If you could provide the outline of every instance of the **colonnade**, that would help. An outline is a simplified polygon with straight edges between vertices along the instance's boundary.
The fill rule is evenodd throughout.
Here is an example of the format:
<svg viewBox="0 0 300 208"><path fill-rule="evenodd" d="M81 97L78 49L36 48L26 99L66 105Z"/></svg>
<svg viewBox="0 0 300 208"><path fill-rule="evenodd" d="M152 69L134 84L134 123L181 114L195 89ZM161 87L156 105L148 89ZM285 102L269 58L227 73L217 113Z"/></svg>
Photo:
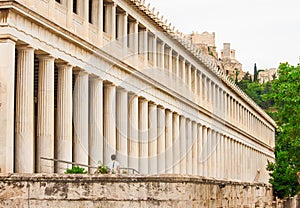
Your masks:
<svg viewBox="0 0 300 208"><path fill-rule="evenodd" d="M268 159L273 160L270 148L274 139L274 128L268 119L247 100L242 98L239 91L228 84L193 57L188 50L184 49L162 33L155 32L152 25L131 10L126 10L127 5L123 2L93 1L97 13L90 13L88 0L77 2L76 8L68 1L50 1L52 8L66 8L66 28L73 32L77 30L71 20L84 18L82 31L76 33L82 40L100 48L109 42L115 41L120 49L115 52L104 47L101 58L104 63L117 60L127 64L142 74L144 69L158 69L162 77L175 77L176 83L160 83L163 87L150 81L151 77L135 74L132 79L147 82L156 91L150 97L118 82L105 74L99 75L98 68L83 58L80 53L65 52L63 48L56 54L52 50L42 49L28 42L33 40L25 38L26 34L17 38L1 36L0 54L10 54L0 58L4 70L0 76L0 92L5 96L5 105L0 112L6 120L0 122L1 130L5 128L5 137L0 137L3 144L0 148L0 166L2 172L65 172L66 165L56 164L39 159L46 157L94 166L100 161L109 164L111 154L116 153L122 167L134 168L144 174L168 173L193 175L249 181L258 180L260 168L265 166ZM91 30L99 26L96 40L89 36ZM71 55L77 63L86 61L86 65L75 64L67 60ZM127 71L117 64L111 70ZM188 96L178 88L186 88L192 96ZM135 54L132 59L122 59L129 53ZM157 102L166 98L176 100L170 105L171 101ZM123 81L122 73L114 73L119 75L118 79ZM103 53L111 54L110 61ZM99 59L99 54L93 54L95 60ZM87 48L80 48L82 55ZM267 176L263 176L263 181L267 181ZM52 42L44 41L50 46ZM30 0L35 3L40 0Z"/></svg>

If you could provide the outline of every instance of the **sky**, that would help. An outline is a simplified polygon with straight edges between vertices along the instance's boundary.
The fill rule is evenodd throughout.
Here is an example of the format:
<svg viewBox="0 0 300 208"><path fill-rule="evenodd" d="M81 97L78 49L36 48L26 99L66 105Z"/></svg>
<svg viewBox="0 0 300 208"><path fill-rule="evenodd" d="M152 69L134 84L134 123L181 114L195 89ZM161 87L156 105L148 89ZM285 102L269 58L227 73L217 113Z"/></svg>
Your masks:
<svg viewBox="0 0 300 208"><path fill-rule="evenodd" d="M278 68L280 62L288 62L292 65L296 65L299 63L300 51L300 0L183 0L146 0L146 4L150 3L150 8L156 7L155 12L159 11L159 16L163 15L173 26L181 32L188 34L195 32L201 33L205 31L210 33L215 32L217 50L220 56L220 51L223 47L223 43L231 43L231 49L235 49L236 53L236 59L243 64L243 71L248 71L253 73L254 63L257 64L258 69Z"/></svg>

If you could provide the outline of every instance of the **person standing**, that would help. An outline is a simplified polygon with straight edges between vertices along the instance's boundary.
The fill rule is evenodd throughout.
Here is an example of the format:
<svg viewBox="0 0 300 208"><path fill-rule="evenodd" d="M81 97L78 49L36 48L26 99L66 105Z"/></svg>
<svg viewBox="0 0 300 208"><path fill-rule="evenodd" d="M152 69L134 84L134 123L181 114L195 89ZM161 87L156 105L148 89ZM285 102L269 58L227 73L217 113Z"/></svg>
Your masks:
<svg viewBox="0 0 300 208"><path fill-rule="evenodd" d="M111 160L112 160L108 165L108 167L110 171L111 174L115 174L118 173L119 175L120 171L120 164L116 159L116 155L114 154L111 155Z"/></svg>

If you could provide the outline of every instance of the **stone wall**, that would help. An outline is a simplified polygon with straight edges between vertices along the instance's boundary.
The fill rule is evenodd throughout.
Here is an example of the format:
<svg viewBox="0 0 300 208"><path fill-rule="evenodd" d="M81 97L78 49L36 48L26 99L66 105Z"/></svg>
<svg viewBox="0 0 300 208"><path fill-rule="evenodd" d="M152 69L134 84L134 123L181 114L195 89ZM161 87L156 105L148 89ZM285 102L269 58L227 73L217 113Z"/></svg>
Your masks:
<svg viewBox="0 0 300 208"><path fill-rule="evenodd" d="M48 207L70 207L74 208L89 207L107 207L111 208L118 207L176 207L180 208L185 207L267 207L272 207L272 190L269 185L257 183L246 183L232 182L195 177L176 175L163 175L151 176L129 175L81 175L37 174L33 175L15 174L2 174L0 177L0 207L29 207L33 208Z"/></svg>

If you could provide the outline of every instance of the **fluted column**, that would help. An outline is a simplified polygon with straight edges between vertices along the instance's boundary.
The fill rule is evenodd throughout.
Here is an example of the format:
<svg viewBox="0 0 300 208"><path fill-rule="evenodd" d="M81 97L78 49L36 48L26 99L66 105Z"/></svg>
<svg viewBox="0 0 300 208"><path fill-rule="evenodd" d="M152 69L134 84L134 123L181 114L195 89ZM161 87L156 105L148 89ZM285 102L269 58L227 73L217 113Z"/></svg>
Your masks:
<svg viewBox="0 0 300 208"><path fill-rule="evenodd" d="M197 175L198 173L198 137L197 139L198 129L197 124L196 122L192 122L192 173L193 175Z"/></svg>
<svg viewBox="0 0 300 208"><path fill-rule="evenodd" d="M157 66L157 36L155 35L153 36L152 45L153 45L152 49L151 53L152 51L153 61L152 59L153 63L153 67L156 68Z"/></svg>
<svg viewBox="0 0 300 208"><path fill-rule="evenodd" d="M173 113L168 109L166 109L165 114L165 120L166 124L165 128L166 146L166 163L165 170L166 168L166 173L173 173L173 150L172 152L173 148L172 134L173 130L172 121Z"/></svg>
<svg viewBox="0 0 300 208"><path fill-rule="evenodd" d="M182 77L181 78L183 82L187 85L188 85L187 81L186 80L187 76L186 73L185 62L187 61L183 60L182 59L181 66L181 73Z"/></svg>
<svg viewBox="0 0 300 208"><path fill-rule="evenodd" d="M138 135L139 137L138 128L139 130L138 121L139 117L138 112L138 96L134 94L129 94L129 110L128 114L129 118L128 137L129 141L129 167L134 168L139 171L139 142Z"/></svg>
<svg viewBox="0 0 300 208"><path fill-rule="evenodd" d="M39 56L39 68L38 91L38 108L37 131L37 149L36 153L37 159L37 166L38 172L45 172L50 173L54 171L53 163L52 162L40 160L40 157L54 158L54 58L48 55Z"/></svg>
<svg viewBox="0 0 300 208"><path fill-rule="evenodd" d="M216 175L217 169L216 171L217 165L216 167L217 159L217 144L218 146L217 139L217 133L216 131L212 131L211 138L211 172L210 176L215 177L216 177Z"/></svg>
<svg viewBox="0 0 300 208"><path fill-rule="evenodd" d="M116 37L116 4L114 3L108 3L104 6L106 6L106 10L105 14L106 16L105 18L106 22L105 26L105 30L111 37L112 42Z"/></svg>
<svg viewBox="0 0 300 208"><path fill-rule="evenodd" d="M193 145L192 136L192 123L190 119L187 119L186 122L186 172L188 175L192 175L193 171L193 166L192 149L192 143Z"/></svg>
<svg viewBox="0 0 300 208"><path fill-rule="evenodd" d="M156 174L157 172L157 105L154 103L149 103L149 126L149 168L149 173L152 174Z"/></svg>
<svg viewBox="0 0 300 208"><path fill-rule="evenodd" d="M187 172L187 162L186 158L187 154L187 147L186 130L186 118L182 116L180 116L180 122L179 126L180 132L180 173L182 174L186 174Z"/></svg>
<svg viewBox="0 0 300 208"><path fill-rule="evenodd" d="M198 173L199 176L203 176L204 172L203 174L203 169L204 169L202 156L203 154L203 134L202 130L203 128L200 123L198 126L197 124L197 153L196 158L197 156L198 171L197 169Z"/></svg>
<svg viewBox="0 0 300 208"><path fill-rule="evenodd" d="M128 146L130 141L128 137L128 128L129 130L128 121L128 93L125 89L121 88L117 88L116 107L116 131L117 129L116 138L116 145L117 157L121 167L128 167Z"/></svg>
<svg viewBox="0 0 300 208"><path fill-rule="evenodd" d="M15 126L15 172L24 173L35 173L35 165L34 156L35 152L34 141L34 49L28 46L18 47L18 53L16 81L16 103ZM11 69L11 73L13 73L15 69ZM11 75L7 74L7 78ZM13 83L15 81L10 79ZM8 52L4 52L3 55ZM10 63L6 64L9 66ZM13 172L13 169L10 170ZM13 94L13 90L11 93Z"/></svg>
<svg viewBox="0 0 300 208"><path fill-rule="evenodd" d="M194 80L193 85L193 91L196 98L195 101L198 102L196 101L200 102L198 101L202 98L200 97L198 97L198 89L199 91L198 86L198 80L197 69L194 69L193 72L193 82Z"/></svg>
<svg viewBox="0 0 300 208"><path fill-rule="evenodd" d="M148 31L146 28L143 33L143 51L144 59L144 63L147 67L148 63L148 56L149 52L148 45Z"/></svg>
<svg viewBox="0 0 300 208"><path fill-rule="evenodd" d="M174 67L175 71L173 72L174 74L174 76L175 74L178 80L180 78L180 74L179 59L179 55L178 52L174 58L175 58L175 69Z"/></svg>
<svg viewBox="0 0 300 208"><path fill-rule="evenodd" d="M66 1L67 3L67 27L71 29L72 29L73 21L73 1Z"/></svg>
<svg viewBox="0 0 300 208"><path fill-rule="evenodd" d="M208 157L209 152L208 147L209 149L208 142L208 131L207 127L203 126L203 144L202 153L203 151L201 158L202 158L201 160L203 164L203 176L208 176Z"/></svg>
<svg viewBox="0 0 300 208"><path fill-rule="evenodd" d="M171 48L170 48L169 52L168 56L169 54L168 59L169 57L168 61L169 71L172 75L173 65L173 52Z"/></svg>
<svg viewBox="0 0 300 208"><path fill-rule="evenodd" d="M97 166L98 161L103 162L103 81L98 77L90 77L89 86L89 146L89 164L93 166Z"/></svg>
<svg viewBox="0 0 300 208"><path fill-rule="evenodd" d="M117 14L118 22L117 28L118 27L117 33L118 31L117 37L120 42L124 48L127 48L127 41L128 39L127 34L128 34L127 30L128 18L128 14L125 12L121 12Z"/></svg>
<svg viewBox="0 0 300 208"><path fill-rule="evenodd" d="M148 174L148 128L148 102L146 99L142 98L140 98L139 101L139 111L138 109L139 117L139 153L139 164L140 172L143 174Z"/></svg>
<svg viewBox="0 0 300 208"><path fill-rule="evenodd" d="M187 79L187 83L190 90L191 92L192 90L192 67L190 63L188 65L187 72L188 74Z"/></svg>
<svg viewBox="0 0 300 208"><path fill-rule="evenodd" d="M202 73L200 72L197 77L198 87L198 92L197 94L199 98L199 105L203 106L203 96L204 98L203 93L203 87L202 82L203 84L202 79Z"/></svg>
<svg viewBox="0 0 300 208"><path fill-rule="evenodd" d="M89 146L88 142L89 132L88 133L89 127L89 111L88 113L89 105L89 76L87 72L83 71L78 71L76 77L74 88L73 97L73 106L74 110L73 111L74 133L73 137L74 139L73 154L73 158L74 162L84 164L88 164L89 160Z"/></svg>
<svg viewBox="0 0 300 208"><path fill-rule="evenodd" d="M14 172L14 129L15 131L14 122L14 98L15 76L14 72L15 68L15 42L16 40L11 37L6 38L2 37L0 40L0 78L0 133L1 131L0 138L1 143L0 148L0 171L6 173L10 173ZM33 87L30 92L32 100L33 98ZM33 140L33 131L31 134L31 139L28 140ZM31 106L33 106L33 100L31 102ZM33 159L31 158L23 158L26 159ZM33 114L31 118L33 121ZM34 68L32 66L31 70Z"/></svg>
<svg viewBox="0 0 300 208"><path fill-rule="evenodd" d="M166 68L164 67L165 57L165 43L163 42L161 42L161 46L160 51L159 53L161 54L157 54L160 56L160 60L159 67L162 69Z"/></svg>
<svg viewBox="0 0 300 208"><path fill-rule="evenodd" d="M116 154L116 86L112 84L108 83L104 83L104 100L103 104L104 116L103 118L104 124L104 164L108 165L108 164L111 160L111 156L112 154Z"/></svg>
<svg viewBox="0 0 300 208"><path fill-rule="evenodd" d="M129 42L128 44L130 49L133 50L133 55L134 53L135 57L137 57L139 44L138 41L139 41L138 34L138 23L135 19L134 21L129 21Z"/></svg>
<svg viewBox="0 0 300 208"><path fill-rule="evenodd" d="M157 111L158 112L157 117L157 125L158 133L157 131L158 141L158 173L165 173L166 171L165 167L166 165L166 138L165 129L166 125L165 110L162 106L158 106Z"/></svg>
<svg viewBox="0 0 300 208"><path fill-rule="evenodd" d="M103 0L99 0L95 2L97 2L98 2L97 6L98 10L97 8L97 14L95 16L97 17L95 17L97 21L97 27L99 28L98 31L98 41L100 46L104 45L103 44L103 37L104 23L103 14L104 12L103 3L104 5ZM92 1L94 2L96 1Z"/></svg>
<svg viewBox="0 0 300 208"><path fill-rule="evenodd" d="M72 161L72 66L67 64L57 64L58 70L58 79L57 96L56 129L55 150L55 158L61 160ZM57 163L56 170L55 172L62 173L67 169L67 165L63 163Z"/></svg>
<svg viewBox="0 0 300 208"><path fill-rule="evenodd" d="M179 127L179 116L177 113L173 113L173 127L172 131L173 143L173 173L178 174L180 173L180 144Z"/></svg>

